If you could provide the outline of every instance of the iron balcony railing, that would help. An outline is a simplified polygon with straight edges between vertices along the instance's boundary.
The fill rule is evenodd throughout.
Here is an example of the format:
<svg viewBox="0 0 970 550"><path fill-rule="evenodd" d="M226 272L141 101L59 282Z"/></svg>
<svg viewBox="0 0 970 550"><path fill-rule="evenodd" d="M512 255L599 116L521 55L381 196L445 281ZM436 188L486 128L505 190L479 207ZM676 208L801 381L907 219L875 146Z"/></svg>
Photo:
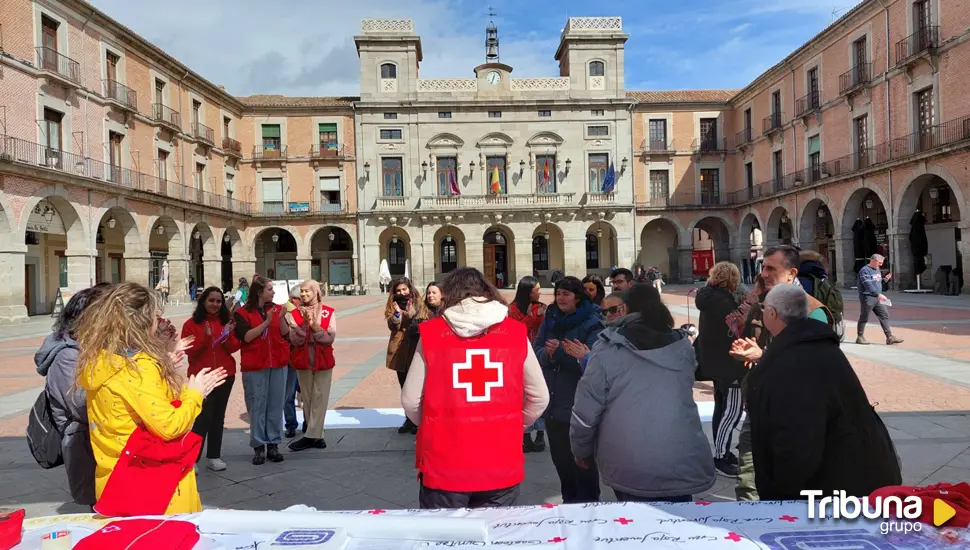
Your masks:
<svg viewBox="0 0 970 550"><path fill-rule="evenodd" d="M283 160L287 159L287 148L285 146L278 148L256 145L253 149L252 158L258 161L269 160Z"/></svg>
<svg viewBox="0 0 970 550"><path fill-rule="evenodd" d="M796 101L796 117L799 117L816 110L820 108L820 93L817 91L812 91Z"/></svg>
<svg viewBox="0 0 970 550"><path fill-rule="evenodd" d="M719 153L728 151L727 141L725 138L705 137L695 139L691 146L694 153Z"/></svg>
<svg viewBox="0 0 970 550"><path fill-rule="evenodd" d="M900 159L920 154L961 141L970 139L970 116L965 116L926 128L902 137L892 140L890 154L893 159Z"/></svg>
<svg viewBox="0 0 970 550"><path fill-rule="evenodd" d="M238 157L242 158L241 146L240 142L232 138L224 137L222 141L222 149L228 154L232 156Z"/></svg>
<svg viewBox="0 0 970 550"><path fill-rule="evenodd" d="M751 143L753 140L753 133L752 128L746 127L737 133L735 138L736 142L739 147Z"/></svg>
<svg viewBox="0 0 970 550"><path fill-rule="evenodd" d="M763 134L768 134L782 129L784 116L783 112L776 112L771 114L763 119Z"/></svg>
<svg viewBox="0 0 970 550"><path fill-rule="evenodd" d="M104 96L108 99L130 110L137 111L137 93L132 89L114 80L106 79L103 82Z"/></svg>
<svg viewBox="0 0 970 550"><path fill-rule="evenodd" d="M324 143L311 146L308 156L312 159L329 159L346 158L350 156L346 147L340 144L334 143Z"/></svg>
<svg viewBox="0 0 970 550"><path fill-rule="evenodd" d="M686 191L678 191L669 196L659 195L653 195L643 200L637 202L636 207L640 210L660 210L671 207L682 207L686 208L707 207L722 207L731 205L730 196L725 198L721 197L719 191L711 189L702 189L700 194L692 190Z"/></svg>
<svg viewBox="0 0 970 550"><path fill-rule="evenodd" d="M857 65L839 76L840 88L840 96L862 87L866 86L871 82L872 74L872 63L868 62Z"/></svg>
<svg viewBox="0 0 970 550"><path fill-rule="evenodd" d="M349 207L347 201L333 202L325 201L320 198L316 198L312 200L282 202L278 201L265 201L252 204L250 210L251 215L266 217L288 215L341 215L349 212Z"/></svg>
<svg viewBox="0 0 970 550"><path fill-rule="evenodd" d="M194 137L210 144L214 144L214 130L211 128L199 122L192 122L192 132Z"/></svg>
<svg viewBox="0 0 970 550"><path fill-rule="evenodd" d="M161 103L155 103L153 106L153 119L157 122L168 125L180 131L181 129L181 117L180 113Z"/></svg>
<svg viewBox="0 0 970 550"><path fill-rule="evenodd" d="M52 48L44 47L36 47L38 67L42 70L56 75L62 79L77 85L81 85L81 74L79 62L61 54Z"/></svg>
<svg viewBox="0 0 970 550"><path fill-rule="evenodd" d="M639 155L648 154L670 154L676 151L674 139L669 141L646 139L642 141L638 153Z"/></svg>
<svg viewBox="0 0 970 550"><path fill-rule="evenodd" d="M919 29L909 36L897 42L895 46L896 64L898 66L905 64L912 59L936 49L939 45L939 26L927 26Z"/></svg>

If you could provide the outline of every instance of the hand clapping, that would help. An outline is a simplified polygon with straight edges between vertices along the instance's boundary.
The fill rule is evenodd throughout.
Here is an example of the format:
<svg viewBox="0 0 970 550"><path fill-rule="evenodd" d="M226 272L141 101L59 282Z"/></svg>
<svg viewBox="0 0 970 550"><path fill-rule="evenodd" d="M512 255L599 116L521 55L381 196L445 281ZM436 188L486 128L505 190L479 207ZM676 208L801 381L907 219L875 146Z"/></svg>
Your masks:
<svg viewBox="0 0 970 550"><path fill-rule="evenodd" d="M205 398L217 387L222 385L227 377L227 373L224 368L220 368L214 370L207 368L202 369L199 373L190 377L187 385L188 389L193 389L199 391Z"/></svg>

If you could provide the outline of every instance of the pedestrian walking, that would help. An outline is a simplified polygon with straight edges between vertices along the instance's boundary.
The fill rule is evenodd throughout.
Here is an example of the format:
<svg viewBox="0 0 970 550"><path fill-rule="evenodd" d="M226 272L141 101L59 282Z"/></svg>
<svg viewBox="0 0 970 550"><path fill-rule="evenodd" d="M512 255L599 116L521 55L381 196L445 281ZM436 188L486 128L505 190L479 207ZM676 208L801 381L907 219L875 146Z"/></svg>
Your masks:
<svg viewBox="0 0 970 550"><path fill-rule="evenodd" d="M873 254L870 258L869 263L860 269L858 277L858 285L860 305L860 316L857 326L857 335L856 344L865 345L870 344L863 335L870 316L870 312L875 314L885 335L886 345L902 344L903 340L893 335L889 322L889 314L887 306L890 302L887 297L883 294L884 282L889 282L892 278L892 273L887 273L884 277L880 269L885 259L881 254Z"/></svg>

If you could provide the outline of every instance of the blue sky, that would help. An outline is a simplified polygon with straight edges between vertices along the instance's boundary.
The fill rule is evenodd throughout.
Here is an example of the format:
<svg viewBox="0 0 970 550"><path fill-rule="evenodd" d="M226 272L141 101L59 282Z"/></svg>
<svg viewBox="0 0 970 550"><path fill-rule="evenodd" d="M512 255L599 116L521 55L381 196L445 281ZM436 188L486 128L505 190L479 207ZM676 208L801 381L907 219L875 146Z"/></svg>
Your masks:
<svg viewBox="0 0 970 550"><path fill-rule="evenodd" d="M360 69L353 40L362 18L379 17L412 18L423 42L422 78L470 77L472 68L483 61L483 39L489 5L495 9L500 33L502 61L513 67L515 76L558 76L558 68L553 58L565 20L571 16L621 16L629 39L626 45L626 83L629 90L663 90L693 88L732 88L744 86L855 5L858 0L681 0L671 3L648 0L619 0L596 3L577 0L391 0L359 0L334 6L330 0L290 0L276 4L259 0L172 0L147 3L124 0L92 0L96 6L156 44L210 80L223 85L233 94L276 93L291 95L357 95Z"/></svg>

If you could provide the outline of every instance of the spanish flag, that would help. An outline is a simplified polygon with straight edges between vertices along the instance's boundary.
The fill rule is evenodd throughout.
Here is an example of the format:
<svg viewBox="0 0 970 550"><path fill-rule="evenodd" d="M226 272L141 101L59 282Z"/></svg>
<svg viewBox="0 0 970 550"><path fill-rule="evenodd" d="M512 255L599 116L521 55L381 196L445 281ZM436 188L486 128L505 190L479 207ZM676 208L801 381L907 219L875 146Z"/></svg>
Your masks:
<svg viewBox="0 0 970 550"><path fill-rule="evenodd" d="M497 195L501 193L501 186L499 173L498 166L494 164L493 171L491 177L490 187L493 194Z"/></svg>

